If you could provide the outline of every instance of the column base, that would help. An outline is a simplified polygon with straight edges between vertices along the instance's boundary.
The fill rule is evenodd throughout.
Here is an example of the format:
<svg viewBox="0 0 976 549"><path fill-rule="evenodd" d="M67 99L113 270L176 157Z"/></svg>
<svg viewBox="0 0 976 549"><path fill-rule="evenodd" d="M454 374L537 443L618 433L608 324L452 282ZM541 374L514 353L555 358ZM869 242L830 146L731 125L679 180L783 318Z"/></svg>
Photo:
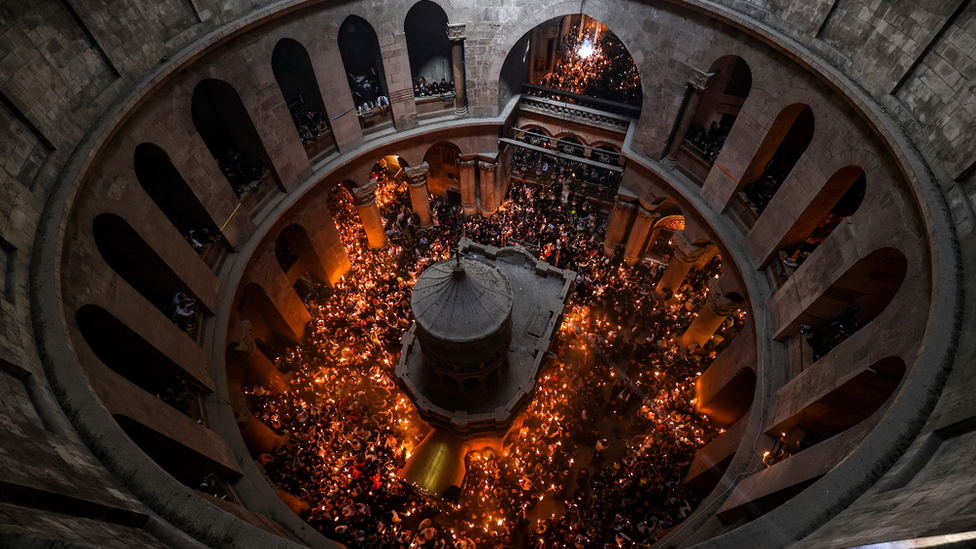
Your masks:
<svg viewBox="0 0 976 549"><path fill-rule="evenodd" d="M454 116L457 118L463 118L468 116L468 109L466 105L459 108L455 106L454 111Z"/></svg>
<svg viewBox="0 0 976 549"><path fill-rule="evenodd" d="M673 170L676 166L676 159L667 158L667 157L660 161L661 166L669 170Z"/></svg>

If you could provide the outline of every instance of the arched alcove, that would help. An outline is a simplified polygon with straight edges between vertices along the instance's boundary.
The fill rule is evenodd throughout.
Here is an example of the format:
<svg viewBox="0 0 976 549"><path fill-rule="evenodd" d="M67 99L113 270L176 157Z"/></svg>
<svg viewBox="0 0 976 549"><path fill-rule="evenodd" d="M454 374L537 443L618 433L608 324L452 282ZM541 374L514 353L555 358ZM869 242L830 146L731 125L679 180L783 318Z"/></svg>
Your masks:
<svg viewBox="0 0 976 549"><path fill-rule="evenodd" d="M220 80L209 79L199 82L194 91L191 110L194 126L206 144L208 149L237 195L241 196L256 188L269 173L273 176L273 165L249 114L235 89L229 84Z"/></svg>
<svg viewBox="0 0 976 549"><path fill-rule="evenodd" d="M186 238L191 231L201 231L205 228L212 235L216 236L220 234L220 230L196 195L183 178L163 149L151 143L144 143L136 146L133 163L137 179L145 191L178 231Z"/></svg>
<svg viewBox="0 0 976 549"><path fill-rule="evenodd" d="M274 302L262 286L256 283L249 283L244 287L238 305L238 311L242 319L250 320L252 328L252 336L261 351L267 356L277 356L280 350L300 342L301 334L295 333Z"/></svg>
<svg viewBox="0 0 976 549"><path fill-rule="evenodd" d="M754 156L740 182L738 198L744 202L753 218L758 218L775 195L813 139L815 124L813 110L806 104L793 104L783 109L772 124Z"/></svg>
<svg viewBox="0 0 976 549"><path fill-rule="evenodd" d="M824 184L820 191L807 206L778 244L777 248L788 263L791 268L797 268L833 231L843 220L853 215L859 208L866 190L866 177L863 169L857 166L847 166L834 173Z"/></svg>
<svg viewBox="0 0 976 549"><path fill-rule="evenodd" d="M282 229L276 240L275 253L279 265L300 298L306 303L311 299L317 297L318 291L314 286L326 284L328 277L324 267L305 228L298 224L292 224Z"/></svg>
<svg viewBox="0 0 976 549"><path fill-rule="evenodd" d="M95 244L106 263L125 281L169 319L175 310L174 296L180 293L190 296L190 290L183 281L157 253L142 238L125 220L115 214L101 214L93 220L92 230Z"/></svg>
<svg viewBox="0 0 976 549"><path fill-rule="evenodd" d="M571 135L560 138L557 143L556 147L558 151L566 154L583 158L585 155L585 148L582 141L576 137Z"/></svg>
<svg viewBox="0 0 976 549"><path fill-rule="evenodd" d="M385 128L387 122L392 123L392 116L389 105L380 107L377 103L380 97L388 98L387 86L379 42L373 27L364 19L351 14L343 22L338 33L338 46L354 103L358 110L360 122L364 129L378 130L377 124L382 124Z"/></svg>
<svg viewBox="0 0 976 549"><path fill-rule="evenodd" d="M449 18L440 6L429 0L420 0L408 11L404 21L404 27L412 76L415 87L421 79L427 83L443 81L448 84L453 80L451 61L451 43L446 33Z"/></svg>
<svg viewBox="0 0 976 549"><path fill-rule="evenodd" d="M298 41L284 37L276 45L273 51L271 61L273 73L304 147L310 159L325 147L335 145L329 122L329 117L324 104L316 76L307 51Z"/></svg>
<svg viewBox="0 0 976 549"><path fill-rule="evenodd" d="M649 236L647 245L644 255L656 261L665 261L674 254L672 239L675 231L683 230L685 226L685 218L680 212L661 216L654 224Z"/></svg>

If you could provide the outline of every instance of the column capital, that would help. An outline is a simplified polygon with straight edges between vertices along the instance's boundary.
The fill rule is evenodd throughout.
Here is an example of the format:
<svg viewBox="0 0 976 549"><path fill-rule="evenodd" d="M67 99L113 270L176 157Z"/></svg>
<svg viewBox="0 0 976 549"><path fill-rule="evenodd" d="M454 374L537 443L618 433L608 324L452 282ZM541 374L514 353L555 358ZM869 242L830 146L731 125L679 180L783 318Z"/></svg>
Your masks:
<svg viewBox="0 0 976 549"><path fill-rule="evenodd" d="M652 221L658 216L656 214L642 207L638 209L637 215L643 218Z"/></svg>
<svg viewBox="0 0 976 549"><path fill-rule="evenodd" d="M704 72L696 68L692 68L692 71L688 81L693 87L699 91L704 91L711 85L713 77L719 73Z"/></svg>
<svg viewBox="0 0 976 549"><path fill-rule="evenodd" d="M471 158L473 159L465 160L459 160L459 167L469 168L473 168L477 163L477 158Z"/></svg>
<svg viewBox="0 0 976 549"><path fill-rule="evenodd" d="M369 184L355 189L353 191L354 202L356 206L365 206L375 202L376 197L375 194L378 185L374 182L370 182Z"/></svg>
<svg viewBox="0 0 976 549"><path fill-rule="evenodd" d="M446 31L448 39L453 42L460 42L466 39L466 35L465 31L466 29L466 25L462 23L456 24L452 24L448 23L446 27Z"/></svg>
<svg viewBox="0 0 976 549"><path fill-rule="evenodd" d="M430 169L429 165L425 162L416 167L407 167L403 169L409 185L415 186L424 185L427 183L427 179Z"/></svg>
<svg viewBox="0 0 976 549"><path fill-rule="evenodd" d="M490 162L480 161L479 164L479 168L483 171L495 171L498 166L498 162Z"/></svg>
<svg viewBox="0 0 976 549"><path fill-rule="evenodd" d="M630 211L637 209L637 204L633 202L623 200L618 197L615 202L615 207L619 208L623 210Z"/></svg>
<svg viewBox="0 0 976 549"><path fill-rule="evenodd" d="M706 307L715 315L724 317L732 314L742 306L742 300L736 295L729 296L725 295L720 286L718 279L713 278L708 281L709 294L706 298L705 303Z"/></svg>
<svg viewBox="0 0 976 549"><path fill-rule="evenodd" d="M685 235L683 230L679 230L674 232L674 258L687 263L694 263L705 254L715 249L715 245L710 243L702 244L696 244L689 241Z"/></svg>

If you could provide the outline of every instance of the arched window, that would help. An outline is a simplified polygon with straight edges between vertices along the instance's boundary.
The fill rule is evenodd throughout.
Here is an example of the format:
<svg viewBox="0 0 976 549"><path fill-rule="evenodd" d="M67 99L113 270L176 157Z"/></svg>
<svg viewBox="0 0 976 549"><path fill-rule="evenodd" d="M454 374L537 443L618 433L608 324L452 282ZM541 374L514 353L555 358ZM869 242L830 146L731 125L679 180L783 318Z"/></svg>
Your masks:
<svg viewBox="0 0 976 549"><path fill-rule="evenodd" d="M162 313L186 330L193 324L191 319L182 317L177 311L179 306L176 296L181 293L186 297L191 297L188 287L182 280L156 252L142 238L125 220L115 214L101 214L93 220L93 236L96 246L108 265L123 279ZM194 313L192 309L186 313Z"/></svg>
<svg viewBox="0 0 976 549"><path fill-rule="evenodd" d="M209 79L200 82L195 89L192 101L192 116L195 127L237 195L241 196L259 187L264 178L272 175L269 170L272 166L271 160L243 103L235 89L224 81Z"/></svg>
<svg viewBox="0 0 976 549"><path fill-rule="evenodd" d="M199 239L206 240L202 237L204 230L212 237L217 237L221 232L206 209L172 163L163 149L151 143L143 143L136 147L134 157L134 167L138 182L157 206L184 237L200 234Z"/></svg>
<svg viewBox="0 0 976 549"><path fill-rule="evenodd" d="M862 168L855 166L848 166L837 171L827 180L822 188L784 236L776 248L782 252L780 256L789 268L796 269L826 239L841 222L855 213L862 202L866 188L866 177Z"/></svg>
<svg viewBox="0 0 976 549"><path fill-rule="evenodd" d="M338 31L338 44L354 104L357 108L360 122L364 130L377 131L392 124L392 119L380 47L375 31L367 21L355 15L350 15L345 20Z"/></svg>
<svg viewBox="0 0 976 549"><path fill-rule="evenodd" d="M272 70L307 154L310 159L329 148L335 145L327 114L310 58L305 48L295 40L283 38L276 45L272 54Z"/></svg>
<svg viewBox="0 0 976 549"><path fill-rule="evenodd" d="M415 96L441 94L442 84L449 87L453 78L451 62L451 42L447 37L446 30L449 18L440 6L428 0L420 0L408 11L404 23L411 72L413 79Z"/></svg>

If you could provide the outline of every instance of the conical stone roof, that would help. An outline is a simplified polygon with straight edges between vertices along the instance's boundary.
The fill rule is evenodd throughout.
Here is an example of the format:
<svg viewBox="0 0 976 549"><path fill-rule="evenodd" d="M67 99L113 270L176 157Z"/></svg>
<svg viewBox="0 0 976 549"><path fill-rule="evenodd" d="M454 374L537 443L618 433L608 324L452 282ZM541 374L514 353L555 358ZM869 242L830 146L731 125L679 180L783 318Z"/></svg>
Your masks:
<svg viewBox="0 0 976 549"><path fill-rule="evenodd" d="M431 336L445 342L460 343L481 340L497 332L511 315L514 299L511 283L498 269L475 260L461 257L438 262L426 268L414 285L411 300L411 307L419 327Z"/></svg>

